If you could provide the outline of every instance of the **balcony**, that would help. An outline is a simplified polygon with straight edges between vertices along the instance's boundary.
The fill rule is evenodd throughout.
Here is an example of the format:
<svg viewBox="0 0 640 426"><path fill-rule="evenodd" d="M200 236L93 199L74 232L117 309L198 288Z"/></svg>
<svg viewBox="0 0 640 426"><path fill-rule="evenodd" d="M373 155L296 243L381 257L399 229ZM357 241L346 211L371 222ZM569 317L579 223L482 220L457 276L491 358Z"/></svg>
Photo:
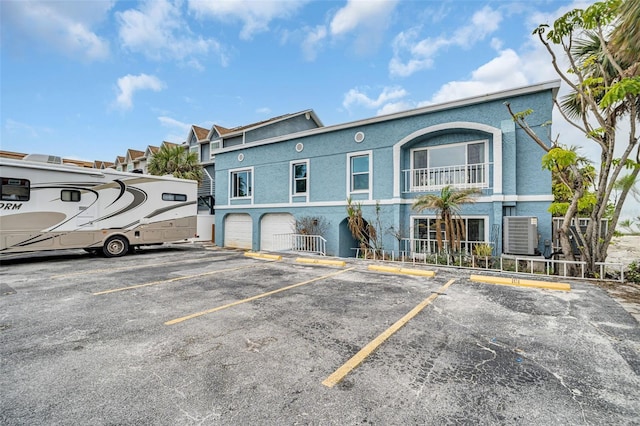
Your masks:
<svg viewBox="0 0 640 426"><path fill-rule="evenodd" d="M480 189L489 187L489 171L490 163L482 163L478 164L474 164L418 169L402 170L402 192L407 193L437 191L448 185L461 189L472 188L478 188Z"/></svg>

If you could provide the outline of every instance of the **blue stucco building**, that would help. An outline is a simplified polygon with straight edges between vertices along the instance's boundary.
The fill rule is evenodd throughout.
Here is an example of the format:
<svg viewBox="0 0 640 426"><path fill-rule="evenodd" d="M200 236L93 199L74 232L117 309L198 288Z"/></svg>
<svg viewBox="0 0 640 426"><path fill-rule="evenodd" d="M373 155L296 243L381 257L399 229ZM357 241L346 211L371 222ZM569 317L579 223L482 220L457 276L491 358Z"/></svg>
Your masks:
<svg viewBox="0 0 640 426"><path fill-rule="evenodd" d="M526 119L530 126L544 140L548 140L553 104L560 82L553 81L337 125L323 126L310 109L269 123L269 131L255 125L256 134L250 139L238 129L234 135L214 127L206 139L216 147L210 149L211 171L215 176L215 241L216 245L259 250L273 250L275 235L293 233L293 224L302 218L318 218L328 225L324 234L327 254L344 257L353 256L357 245L347 228L347 199L361 204L364 218L379 225L385 250L404 250L419 240L429 248L436 238L435 213L430 211L418 212L411 209L415 198L425 193L438 193L446 184L458 188L477 188L481 193L474 204L463 204L461 214L465 224L465 248L479 242L493 244L495 254L506 252L503 242L505 217L521 217L534 224L535 252L544 252L545 241L551 240L551 216L547 209L552 199L551 174L540 166L544 151L514 124L504 104L509 101L514 111L534 110Z"/></svg>

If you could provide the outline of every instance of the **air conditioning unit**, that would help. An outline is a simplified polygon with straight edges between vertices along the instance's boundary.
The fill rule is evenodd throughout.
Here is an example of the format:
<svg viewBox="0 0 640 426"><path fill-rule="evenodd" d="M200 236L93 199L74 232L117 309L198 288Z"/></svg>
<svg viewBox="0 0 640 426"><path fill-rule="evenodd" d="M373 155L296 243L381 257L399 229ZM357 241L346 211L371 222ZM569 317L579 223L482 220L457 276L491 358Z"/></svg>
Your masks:
<svg viewBox="0 0 640 426"><path fill-rule="evenodd" d="M507 254L526 255L535 255L539 254L538 249L538 240L537 217L513 216L505 216L503 219L503 252Z"/></svg>

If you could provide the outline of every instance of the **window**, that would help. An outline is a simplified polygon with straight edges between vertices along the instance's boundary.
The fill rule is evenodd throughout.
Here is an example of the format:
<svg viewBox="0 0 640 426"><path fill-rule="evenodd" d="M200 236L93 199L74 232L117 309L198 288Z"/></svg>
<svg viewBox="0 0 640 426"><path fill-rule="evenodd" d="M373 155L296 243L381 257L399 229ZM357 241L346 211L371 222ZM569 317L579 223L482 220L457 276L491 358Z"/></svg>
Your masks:
<svg viewBox="0 0 640 426"><path fill-rule="evenodd" d="M412 150L412 187L427 187L431 186L440 187L447 185L481 187L487 183L488 174L485 164L486 141L479 142L463 143Z"/></svg>
<svg viewBox="0 0 640 426"><path fill-rule="evenodd" d="M198 145L194 146L191 146L189 149L189 151L195 153L197 157L197 160L200 161L200 146Z"/></svg>
<svg viewBox="0 0 640 426"><path fill-rule="evenodd" d="M210 159L213 159L215 156L215 151L219 150L221 148L221 144L222 140L220 139L213 141L210 142Z"/></svg>
<svg viewBox="0 0 640 426"><path fill-rule="evenodd" d="M187 196L184 194L164 193L162 195L162 200L165 201L174 201L183 202L187 201Z"/></svg>
<svg viewBox="0 0 640 426"><path fill-rule="evenodd" d="M26 179L8 178L1 178L1 186L0 190L1 194L1 199L8 201L28 201L30 197L30 181Z"/></svg>
<svg viewBox="0 0 640 426"><path fill-rule="evenodd" d="M306 195L308 188L308 162L299 162L297 163L292 163L292 168L291 172L292 178L292 195Z"/></svg>
<svg viewBox="0 0 640 426"><path fill-rule="evenodd" d="M414 243L414 250L420 252L438 252L438 238L437 234L438 230L435 218L427 218L422 217L413 219L413 227L412 232ZM482 218L462 218L463 224L463 237L461 243L462 250L470 253L476 244L485 242L485 227L486 219ZM446 235L445 226L443 222L440 223L440 236L442 242L446 241Z"/></svg>
<svg viewBox="0 0 640 426"><path fill-rule="evenodd" d="M231 198L250 198L252 195L252 170L239 170L231 172L230 183Z"/></svg>
<svg viewBox="0 0 640 426"><path fill-rule="evenodd" d="M356 153L350 154L348 158L349 176L349 192L368 192L370 189L370 169L371 167L370 162L371 156L369 151L365 153Z"/></svg>
<svg viewBox="0 0 640 426"><path fill-rule="evenodd" d="M76 190L61 190L61 201L66 202L79 202L81 198L81 194L80 191Z"/></svg>

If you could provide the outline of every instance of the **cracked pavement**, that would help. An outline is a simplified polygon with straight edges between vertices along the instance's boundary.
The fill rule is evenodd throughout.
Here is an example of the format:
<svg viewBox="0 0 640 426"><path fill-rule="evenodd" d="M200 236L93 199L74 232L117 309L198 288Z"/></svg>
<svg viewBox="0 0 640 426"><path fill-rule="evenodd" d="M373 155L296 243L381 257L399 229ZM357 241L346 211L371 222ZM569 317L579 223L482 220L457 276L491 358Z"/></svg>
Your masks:
<svg viewBox="0 0 640 426"><path fill-rule="evenodd" d="M368 262L348 259L347 272L334 274L342 268L297 264L293 255L276 262L244 257L239 251L209 250L196 244L153 248L119 259L106 259L75 251L15 257L2 260L0 307L0 423L5 425L128 424L184 425L293 424L632 424L640 422L640 330L636 320L601 288L589 283L571 282L571 292L491 285L469 281L470 270L439 269L434 279L367 271ZM379 335L453 277L455 282L330 389L321 382ZM254 297L299 283L298 287L259 298ZM167 322L197 313L202 314L168 326Z"/></svg>

